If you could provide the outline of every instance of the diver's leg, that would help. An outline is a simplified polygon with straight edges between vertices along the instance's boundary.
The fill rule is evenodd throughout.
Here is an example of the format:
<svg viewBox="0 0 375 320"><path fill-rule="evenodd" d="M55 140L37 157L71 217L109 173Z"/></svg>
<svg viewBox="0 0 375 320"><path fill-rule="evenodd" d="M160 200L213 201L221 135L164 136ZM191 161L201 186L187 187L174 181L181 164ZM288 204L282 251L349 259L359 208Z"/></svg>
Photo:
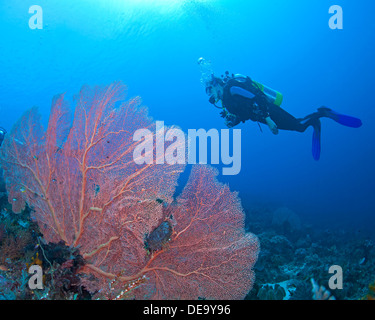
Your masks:
<svg viewBox="0 0 375 320"><path fill-rule="evenodd" d="M303 132L310 126L314 126L317 122L323 115L319 112L315 112L308 115L303 118L299 118L296 120L300 123L301 127L301 131L299 132Z"/></svg>
<svg viewBox="0 0 375 320"><path fill-rule="evenodd" d="M362 126L362 122L360 119L350 116L342 114L341 114L326 107L320 107L317 112L310 114L305 117L301 119L296 119L305 127L305 131L308 126L314 126L316 123L317 119L319 119L323 117L331 119L340 124L349 127L358 128Z"/></svg>
<svg viewBox="0 0 375 320"><path fill-rule="evenodd" d="M269 107L269 112L272 119L277 125L278 129L296 131L300 132L304 132L309 126L316 126L319 119L323 117L329 118L345 126L356 128L360 127L362 123L360 119L339 113L331 109L324 107L318 108L318 111L310 114L303 118L298 119L293 116L281 108L272 104Z"/></svg>
<svg viewBox="0 0 375 320"><path fill-rule="evenodd" d="M310 124L307 125L303 123L301 123L300 119L298 119L293 116L283 109L277 106L272 104L268 108L271 119L276 123L278 129L285 130L304 132L306 129Z"/></svg>
<svg viewBox="0 0 375 320"><path fill-rule="evenodd" d="M313 126L312 151L314 160L319 160L320 156L321 146L321 124L319 119L322 115L320 111L310 114L304 118L298 119L279 107L276 106L271 108L270 113L271 118L276 122L278 128L281 129L295 131L300 132L304 132L309 126Z"/></svg>
<svg viewBox="0 0 375 320"><path fill-rule="evenodd" d="M349 127L356 128L358 128L362 126L362 122L360 119L350 116L342 114L339 113L329 108L325 107L321 107L317 109L321 117L326 117L331 119L342 125Z"/></svg>
<svg viewBox="0 0 375 320"><path fill-rule="evenodd" d="M356 128L360 127L362 124L361 120L357 118L341 114L330 109L325 107L320 107L322 108L318 108L318 112L313 113L309 115L302 119L297 119L305 129L311 125L314 129L313 134L312 148L313 156L315 160L319 160L320 156L321 144L320 139L321 141L321 127L320 118L324 117L329 118L345 126Z"/></svg>

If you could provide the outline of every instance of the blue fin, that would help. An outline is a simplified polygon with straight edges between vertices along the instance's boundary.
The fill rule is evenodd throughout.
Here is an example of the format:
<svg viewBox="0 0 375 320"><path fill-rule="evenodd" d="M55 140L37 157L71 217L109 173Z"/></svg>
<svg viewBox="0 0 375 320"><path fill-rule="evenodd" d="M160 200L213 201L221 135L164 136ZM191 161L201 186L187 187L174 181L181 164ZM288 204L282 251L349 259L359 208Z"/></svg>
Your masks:
<svg viewBox="0 0 375 320"><path fill-rule="evenodd" d="M314 131L313 130L312 147L312 152L314 160L318 161L320 159L321 147L321 123L319 119L317 119L317 122L313 125Z"/></svg>
<svg viewBox="0 0 375 320"><path fill-rule="evenodd" d="M345 126L354 128L358 128L362 126L362 122L360 119L339 113L331 109L324 107L318 108L318 110L324 114L324 116L329 118Z"/></svg>

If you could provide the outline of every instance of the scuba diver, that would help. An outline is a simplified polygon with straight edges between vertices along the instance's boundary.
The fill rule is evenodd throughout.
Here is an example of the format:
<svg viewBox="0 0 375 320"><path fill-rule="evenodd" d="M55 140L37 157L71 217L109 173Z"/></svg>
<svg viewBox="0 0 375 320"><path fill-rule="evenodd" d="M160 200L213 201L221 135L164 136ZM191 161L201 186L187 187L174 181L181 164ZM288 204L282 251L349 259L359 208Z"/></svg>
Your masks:
<svg viewBox="0 0 375 320"><path fill-rule="evenodd" d="M321 136L321 125L320 118L324 117L329 118L345 126L355 128L359 128L362 124L360 119L338 113L327 107L319 107L316 112L312 113L303 118L296 118L280 107L283 99L282 94L253 80L249 77L238 74L229 75L228 71L219 78L214 76L209 63L205 59L201 58L197 61L201 68L202 76L201 82L206 86L206 92L210 97L208 101L221 111L220 115L225 119L226 126L230 128L248 120L268 125L273 134L277 135L279 130L285 130L303 132L309 127L313 126L313 145L312 150L314 159L319 161L321 148L320 140ZM222 107L217 106L218 101L222 101Z"/></svg>
<svg viewBox="0 0 375 320"><path fill-rule="evenodd" d="M0 127L0 146L1 146L7 132L4 128Z"/></svg>

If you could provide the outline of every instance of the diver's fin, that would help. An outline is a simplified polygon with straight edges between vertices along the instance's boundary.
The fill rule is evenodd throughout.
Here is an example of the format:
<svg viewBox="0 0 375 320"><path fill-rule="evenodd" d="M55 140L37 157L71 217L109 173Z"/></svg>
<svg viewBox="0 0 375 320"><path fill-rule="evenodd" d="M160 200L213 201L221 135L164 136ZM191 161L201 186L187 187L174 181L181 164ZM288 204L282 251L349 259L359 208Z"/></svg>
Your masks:
<svg viewBox="0 0 375 320"><path fill-rule="evenodd" d="M312 147L312 152L314 160L318 161L320 159L321 145L321 123L319 119L317 119L315 123L314 121L313 127L314 131L313 130Z"/></svg>
<svg viewBox="0 0 375 320"><path fill-rule="evenodd" d="M322 108L318 108L318 111L323 114L322 115L331 119L345 126L354 128L358 128L362 126L362 122L360 119L339 113L329 108L325 107L320 107Z"/></svg>

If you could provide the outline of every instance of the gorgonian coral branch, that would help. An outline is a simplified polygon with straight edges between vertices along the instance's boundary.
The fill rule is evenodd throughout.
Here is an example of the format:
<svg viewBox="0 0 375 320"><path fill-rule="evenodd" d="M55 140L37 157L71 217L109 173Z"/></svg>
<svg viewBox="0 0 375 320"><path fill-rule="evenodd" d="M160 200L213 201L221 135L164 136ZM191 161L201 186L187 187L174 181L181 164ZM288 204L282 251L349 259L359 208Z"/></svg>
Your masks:
<svg viewBox="0 0 375 320"><path fill-rule="evenodd" d="M244 214L237 195L217 181L215 169L201 165L193 167L190 178L182 193L177 199L172 199L179 175L185 169L183 164L166 164L160 160L155 145L153 149L154 163L137 164L132 157L137 144L133 137L137 129L146 128L156 134L156 124L148 117L146 108L140 106L140 98L125 100L125 86L117 82L105 87L83 87L75 100L74 116L64 95L56 96L53 100L47 131L42 128L36 107L26 111L7 136L0 151L0 158L6 180L9 198L15 212L20 212L27 204L33 208L33 216L37 221L46 240L53 243L63 240L69 245L78 247L87 263L84 271L95 274L100 280L101 293L109 298L113 296L107 281L120 287L118 297L150 298L154 299L243 298L252 286L254 279L253 267L259 250L257 238L253 235L244 232Z"/></svg>

